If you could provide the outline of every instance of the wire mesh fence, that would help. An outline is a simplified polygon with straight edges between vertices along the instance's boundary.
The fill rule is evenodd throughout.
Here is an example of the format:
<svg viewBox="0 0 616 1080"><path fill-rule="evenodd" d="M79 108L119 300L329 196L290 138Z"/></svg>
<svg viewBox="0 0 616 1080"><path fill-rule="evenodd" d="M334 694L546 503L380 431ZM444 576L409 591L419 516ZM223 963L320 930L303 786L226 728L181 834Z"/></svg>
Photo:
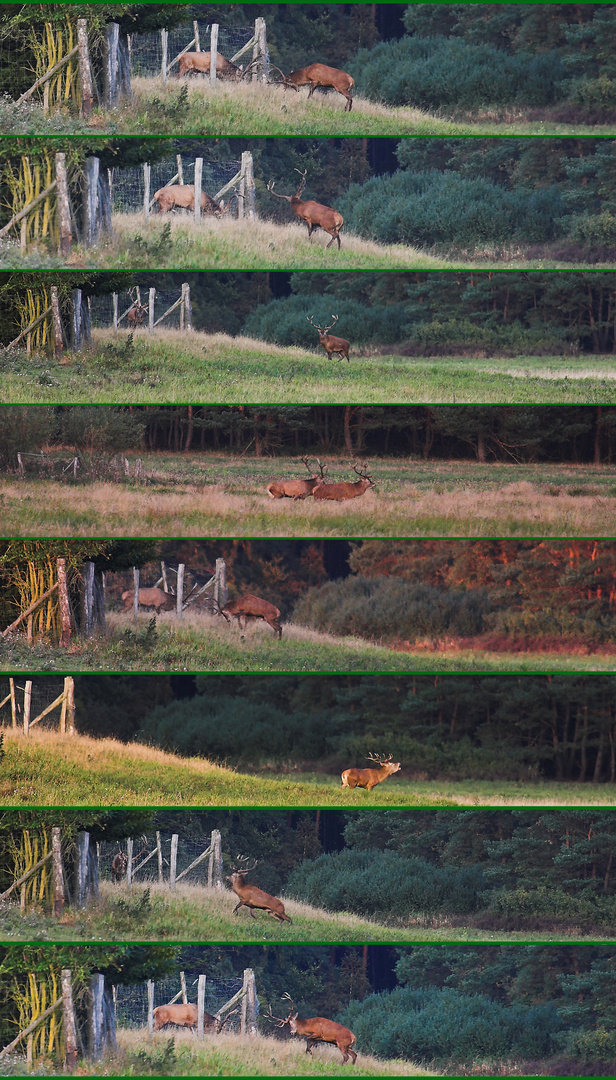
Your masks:
<svg viewBox="0 0 616 1080"><path fill-rule="evenodd" d="M64 676L52 676L41 679L37 678L31 680L30 718L36 717L46 709L64 691ZM0 702L9 697L0 708L0 727L12 726L12 713L10 696L10 686L8 678L1 678L0 683ZM24 699L24 693L26 685L26 679L22 677L14 677L14 683L17 726L21 729L23 725ZM38 722L37 726L49 728L57 728L58 722L59 709L56 709Z"/></svg>
<svg viewBox="0 0 616 1080"><path fill-rule="evenodd" d="M114 212L138 212L144 209L145 177L143 166L138 165L121 169L115 168L110 171L111 206ZM203 159L202 190L213 197L217 192L234 178L240 169L241 161L211 161ZM150 196L152 199L156 191L169 183L178 172L178 164L176 158L154 162L151 166L150 181ZM182 162L182 177L180 182L186 185L194 185L194 160Z"/></svg>
<svg viewBox="0 0 616 1080"><path fill-rule="evenodd" d="M144 982L133 985L118 985L114 990L117 1028L139 1029L148 1027L148 1001L147 986ZM205 1010L213 1015L243 987L243 978L206 978L205 989ZM154 985L154 1008L167 1004L181 991L181 984L179 974L156 981ZM198 974L186 973L187 995L189 1003L197 1003L197 992ZM240 1023L240 1014L236 1013L225 1026L225 1031L239 1031Z"/></svg>
<svg viewBox="0 0 616 1080"><path fill-rule="evenodd" d="M122 329L142 329L147 330L149 319L148 307L150 290L148 286L140 285L133 289L133 293L125 292L117 294L118 326ZM180 329L182 313L180 304L165 315L182 296L181 290L154 290L154 323L163 329ZM114 296L110 294L89 297L91 328L106 329L114 326ZM141 320L136 322L128 320L127 314L136 300L138 305L143 305L146 309ZM185 318L183 328L187 327Z"/></svg>
<svg viewBox="0 0 616 1080"><path fill-rule="evenodd" d="M162 73L163 47L161 32L131 35L130 46L131 76L158 76ZM218 50L229 61L254 36L254 27L225 27L221 25L219 29ZM185 49L194 38L193 23L168 30L168 65ZM201 51L209 51L210 47L211 24L197 20ZM178 75L178 63L172 65L169 73L171 77ZM246 54L250 61L251 56Z"/></svg>
<svg viewBox="0 0 616 1080"><path fill-rule="evenodd" d="M156 852L156 836L144 836L134 839L133 850L133 880L137 883L153 883L161 880L157 852L139 869L139 864L151 853ZM204 852L210 847L211 837L205 836L186 838L180 837L178 842L176 876L178 877ZM126 854L127 850L126 842L101 841L99 845L99 875L102 880L113 880L112 866L113 860L119 852ZM206 886L208 882L208 857L201 862L181 879L188 884ZM161 837L162 869L162 881L169 882L171 864L171 837Z"/></svg>

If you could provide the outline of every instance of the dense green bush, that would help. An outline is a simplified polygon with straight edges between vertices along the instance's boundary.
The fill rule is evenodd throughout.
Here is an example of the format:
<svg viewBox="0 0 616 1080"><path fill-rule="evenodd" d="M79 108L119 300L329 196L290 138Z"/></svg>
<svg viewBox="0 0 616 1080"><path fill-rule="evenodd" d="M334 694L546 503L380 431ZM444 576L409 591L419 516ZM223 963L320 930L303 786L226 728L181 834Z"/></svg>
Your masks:
<svg viewBox="0 0 616 1080"><path fill-rule="evenodd" d="M405 858L393 851L346 849L338 853L320 855L316 860L305 861L291 874L286 887L287 894L302 901L334 911L347 911L384 921L388 918L407 920L415 916L445 912L453 914L466 914L477 910L485 885L482 869L478 866L440 867L419 858Z"/></svg>
<svg viewBox="0 0 616 1080"><path fill-rule="evenodd" d="M553 1047L553 1035L560 1027L558 1015L553 1004L529 1006L516 1004L505 1005L482 994L464 994L453 988L424 987L417 989L407 987L370 996L361 1002L352 1002L338 1019L353 1030L362 1049L383 1058L400 1058L420 1061L433 1058L464 1062L467 1066L475 1059L518 1056L530 1058L545 1056Z"/></svg>
<svg viewBox="0 0 616 1080"><path fill-rule="evenodd" d="M352 184L338 206L350 230L368 238L388 243L406 243L414 245L450 244L469 246L517 241L541 243L551 240L559 233L559 221L567 211L556 185L540 189L517 188L510 190L483 178L467 177L452 171L446 172L435 169L419 172L403 169L392 174L374 177L362 184Z"/></svg>
<svg viewBox="0 0 616 1080"><path fill-rule="evenodd" d="M394 577L372 578L353 576L308 590L295 607L293 618L295 622L338 635L357 635L374 640L402 637L414 641L420 638L448 633L464 636L474 636L485 630L485 618L491 607L487 592L480 589L467 592L411 583Z"/></svg>
<svg viewBox="0 0 616 1080"><path fill-rule="evenodd" d="M510 917L533 918L539 916L557 920L578 921L593 924L599 923L612 926L616 923L616 897L601 895L575 895L561 887L539 886L535 888L519 887L511 890L495 892L489 900L488 907L491 912Z"/></svg>
<svg viewBox="0 0 616 1080"><path fill-rule="evenodd" d="M558 355L565 351L570 351L573 337L565 327L524 326L518 321L504 325L499 313L498 319L481 321L467 317L453 318L439 318L417 323L411 327L407 345L414 342L431 349L437 348L441 352L449 347L482 350L489 354L524 355Z"/></svg>
<svg viewBox="0 0 616 1080"><path fill-rule="evenodd" d="M353 70L358 93L390 105L408 105L429 109L463 108L469 109L482 105L508 105L547 106L563 97L567 73L557 52L545 52L535 56L524 53L510 55L490 44L469 42L459 38L406 36L399 40L383 42L370 49L359 50Z"/></svg>
<svg viewBox="0 0 616 1080"><path fill-rule="evenodd" d="M487 620L497 634L517 639L530 640L541 638L546 641L554 639L583 641L589 648L616 641L616 626L607 602L596 601L586 610L579 611L565 608L557 608L543 607L539 610L528 610L505 609L492 613Z"/></svg>
<svg viewBox="0 0 616 1080"><path fill-rule="evenodd" d="M315 323L322 326L330 326L334 313L340 317L333 332L349 339L358 344L376 341L387 343L395 342L411 331L403 302L370 307L355 300L337 297L307 296L300 294L272 301L255 309L248 318L243 329L244 333L282 346L297 345L312 349L319 348L318 333L308 321L308 316L312 316Z"/></svg>

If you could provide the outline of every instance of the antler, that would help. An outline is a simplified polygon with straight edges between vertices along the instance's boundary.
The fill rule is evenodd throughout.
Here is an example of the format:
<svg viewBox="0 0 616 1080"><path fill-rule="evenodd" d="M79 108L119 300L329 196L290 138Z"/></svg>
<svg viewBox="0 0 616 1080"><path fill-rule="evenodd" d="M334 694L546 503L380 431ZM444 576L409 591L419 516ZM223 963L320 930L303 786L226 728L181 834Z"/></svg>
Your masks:
<svg viewBox="0 0 616 1080"><path fill-rule="evenodd" d="M324 479L328 469L327 465L322 465L320 461L320 459L316 458L317 462L320 472L320 479Z"/></svg>
<svg viewBox="0 0 616 1080"><path fill-rule="evenodd" d="M244 874L248 873L252 871L259 865L258 861L255 861L253 866L249 867L241 865L248 862L248 856L242 856L238 854L237 860L240 865L232 867L233 872L237 873Z"/></svg>
<svg viewBox="0 0 616 1080"><path fill-rule="evenodd" d="M371 760L380 765L387 764L393 760L393 754L391 754L386 758L377 755L369 754L367 756L367 760Z"/></svg>
<svg viewBox="0 0 616 1080"><path fill-rule="evenodd" d="M323 334L327 334L336 324L339 318L340 317L336 315L332 315L333 322L327 327L323 327L319 326L313 322L313 317L307 317L307 319L312 326L317 329L319 333Z"/></svg>
<svg viewBox="0 0 616 1080"><path fill-rule="evenodd" d="M282 195L275 192L274 189L275 181L269 181L267 185L267 190L276 197L284 199L288 201L290 200L292 196Z"/></svg>
<svg viewBox="0 0 616 1080"><path fill-rule="evenodd" d="M222 1020L218 1014L216 1017L217 1035L221 1032L226 1023L235 1015L239 1012L239 1007L238 1007L228 1012L227 1016Z"/></svg>
<svg viewBox="0 0 616 1080"><path fill-rule="evenodd" d="M295 168L294 171L296 171L301 177L300 185L296 194L296 197L300 198L299 197L302 191L305 186L306 182L307 168L302 173L299 169Z"/></svg>
<svg viewBox="0 0 616 1080"><path fill-rule="evenodd" d="M356 463L352 463L353 469L360 478L364 479L371 479L370 475L368 471L368 467L366 463L362 464L360 462L360 469L357 468Z"/></svg>

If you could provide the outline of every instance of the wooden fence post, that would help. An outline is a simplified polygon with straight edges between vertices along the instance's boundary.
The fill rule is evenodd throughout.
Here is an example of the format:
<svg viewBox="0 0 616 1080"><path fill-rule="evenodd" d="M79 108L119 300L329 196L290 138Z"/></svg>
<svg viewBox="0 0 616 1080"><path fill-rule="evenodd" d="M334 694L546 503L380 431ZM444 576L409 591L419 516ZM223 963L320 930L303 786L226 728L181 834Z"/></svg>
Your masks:
<svg viewBox="0 0 616 1080"><path fill-rule="evenodd" d="M188 1003L187 992L187 988L185 972L181 970L180 975L182 1001L183 1005Z"/></svg>
<svg viewBox="0 0 616 1080"><path fill-rule="evenodd" d="M77 861L76 906L80 908L86 907L87 895L87 881L88 865L89 845L90 835L87 831L82 831L77 834L77 850L78 856Z"/></svg>
<svg viewBox="0 0 616 1080"><path fill-rule="evenodd" d="M54 357L58 360L61 356L64 348L59 300L58 289L57 285L51 285L50 292L52 313L53 341Z"/></svg>
<svg viewBox="0 0 616 1080"><path fill-rule="evenodd" d="M74 690L74 676L67 676L64 681L66 702L66 729L69 735L75 735L75 713Z"/></svg>
<svg viewBox="0 0 616 1080"><path fill-rule="evenodd" d="M93 93L88 42L87 19L77 19L77 26L79 71L79 76L81 91L81 115L85 120L91 116L93 105Z"/></svg>
<svg viewBox="0 0 616 1080"><path fill-rule="evenodd" d="M165 29L161 29L161 37L162 53L161 70L163 83L167 81L167 70L168 48L168 31Z"/></svg>
<svg viewBox="0 0 616 1080"><path fill-rule="evenodd" d="M170 857L170 871L169 884L171 889L175 889L176 885L177 863L178 840L179 838L178 834L172 834L171 840Z"/></svg>
<svg viewBox="0 0 616 1080"><path fill-rule="evenodd" d="M100 230L99 195L100 162L98 157L90 156L86 158L84 175L85 187L83 198L84 220L84 242L88 247L94 243Z"/></svg>
<svg viewBox="0 0 616 1080"><path fill-rule="evenodd" d="M28 735L29 731L31 710L32 690L32 680L25 681L24 696L23 721L23 729L24 735Z"/></svg>
<svg viewBox="0 0 616 1080"><path fill-rule="evenodd" d="M134 619L138 619L139 595L139 577L140 573L139 568L133 568L133 615Z"/></svg>
<svg viewBox="0 0 616 1080"><path fill-rule="evenodd" d="M178 619L182 619L183 615L182 609L183 605L184 580L185 564L178 564L177 579L176 610L176 615Z"/></svg>
<svg viewBox="0 0 616 1080"><path fill-rule="evenodd" d="M241 1034L246 1034L252 1037L257 1037L257 1013L256 1008L257 1002L255 976L253 970L249 968L244 970L243 984L243 988L245 992L242 1000L241 1021L240 1028Z"/></svg>
<svg viewBox="0 0 616 1080"><path fill-rule="evenodd" d="M216 86L217 76L218 37L219 29L219 24L213 23L211 27L210 68L210 83L212 87Z"/></svg>
<svg viewBox="0 0 616 1080"><path fill-rule="evenodd" d="M147 980L146 987L147 985L148 1007L148 1031L150 1035L154 1033L154 1019L153 1015L154 1003L154 982L151 980Z"/></svg>
<svg viewBox="0 0 616 1080"><path fill-rule="evenodd" d="M154 330L155 302L156 288L149 288L148 311L148 330L151 334Z"/></svg>
<svg viewBox="0 0 616 1080"><path fill-rule="evenodd" d="M266 84L269 76L269 58L267 46L266 31L266 24L264 18L260 17L255 19L255 34L256 42L253 48L253 59L258 59L257 71L255 76L258 80Z"/></svg>
<svg viewBox="0 0 616 1080"><path fill-rule="evenodd" d="M66 647L70 644L71 636L71 626L69 601L66 571L66 560L63 558L57 558L57 571L60 617L60 643L61 647Z"/></svg>
<svg viewBox="0 0 616 1080"><path fill-rule="evenodd" d="M133 855L134 843L132 838L127 838L127 868L126 875L127 885L130 889L132 887L133 867Z"/></svg>
<svg viewBox="0 0 616 1080"><path fill-rule="evenodd" d="M59 827L52 827L52 870L53 892L54 897L53 904L53 915L58 918L61 917L64 911L64 881L62 857L61 844L61 832Z"/></svg>
<svg viewBox="0 0 616 1080"><path fill-rule="evenodd" d="M112 295L113 309L113 329L115 335L118 331L118 294L114 292Z"/></svg>
<svg viewBox="0 0 616 1080"><path fill-rule="evenodd" d="M199 157L195 159L194 168L194 217L198 223L201 219L201 204L202 180L203 158Z"/></svg>
<svg viewBox="0 0 616 1080"><path fill-rule="evenodd" d="M144 212L146 220L148 220L150 215L150 196L151 174L151 165L145 161L143 165L144 183Z"/></svg>
<svg viewBox="0 0 616 1080"><path fill-rule="evenodd" d="M197 1018L197 1037L203 1040L204 1034L204 1020L205 998L206 975L198 975Z"/></svg>
<svg viewBox="0 0 616 1080"><path fill-rule="evenodd" d="M63 1011L63 1025L65 1044L65 1068L71 1072L76 1066L77 1062L77 1044L75 1018L73 1003L71 973L70 969L63 969L61 974Z"/></svg>
<svg viewBox="0 0 616 1080"><path fill-rule="evenodd" d="M73 349L78 352L82 350L82 311L83 295L81 289L77 288L72 291L71 299L72 301L73 323Z"/></svg>
<svg viewBox="0 0 616 1080"><path fill-rule="evenodd" d="M15 681L12 676L9 680L9 687L11 699L11 714L12 728L17 729L17 707L15 691Z"/></svg>
<svg viewBox="0 0 616 1080"><path fill-rule="evenodd" d="M72 231L66 165L66 154L58 151L55 155L55 166L57 202L59 221L59 240L58 253L63 256L69 255L72 242Z"/></svg>
<svg viewBox="0 0 616 1080"><path fill-rule="evenodd" d="M89 1036L88 1043L88 1055L90 1059L97 1060L102 1058L104 1021L103 1014L104 992L104 977L101 973L92 975L90 982L90 999L88 1003Z"/></svg>
<svg viewBox="0 0 616 1080"><path fill-rule="evenodd" d="M193 20L193 27L195 46L195 51L199 52L201 51L199 33L199 25L197 20ZM179 183L182 183L181 179Z"/></svg>
<svg viewBox="0 0 616 1080"><path fill-rule="evenodd" d="M228 593L226 577L226 564L224 559L216 559L215 570L214 598L220 607L224 607L228 599Z"/></svg>
<svg viewBox="0 0 616 1080"><path fill-rule="evenodd" d="M208 861L208 887L219 889L223 888L222 872L221 834L219 830L212 830L211 835L211 842L212 852Z"/></svg>
<svg viewBox="0 0 616 1080"><path fill-rule="evenodd" d="M243 151L241 158L241 162L242 176L240 190L244 197L238 201L238 217L242 216L254 221L256 216L255 203L255 191L253 157L251 151Z"/></svg>
<svg viewBox="0 0 616 1080"><path fill-rule="evenodd" d="M119 27L118 23L113 22L106 25L105 30L105 42L104 49L105 59L103 75L103 95L105 103L109 108L115 108L118 103L119 92L118 79L118 71Z"/></svg>
<svg viewBox="0 0 616 1080"><path fill-rule="evenodd" d="M82 571L84 592L84 623L83 630L85 637L91 637L94 627L93 611L94 603L94 577L95 567L92 561L84 562Z"/></svg>
<svg viewBox="0 0 616 1080"><path fill-rule="evenodd" d="M163 883L164 879L163 868L163 861L161 839L160 831L156 831L157 860L158 864L158 879L159 883Z"/></svg>

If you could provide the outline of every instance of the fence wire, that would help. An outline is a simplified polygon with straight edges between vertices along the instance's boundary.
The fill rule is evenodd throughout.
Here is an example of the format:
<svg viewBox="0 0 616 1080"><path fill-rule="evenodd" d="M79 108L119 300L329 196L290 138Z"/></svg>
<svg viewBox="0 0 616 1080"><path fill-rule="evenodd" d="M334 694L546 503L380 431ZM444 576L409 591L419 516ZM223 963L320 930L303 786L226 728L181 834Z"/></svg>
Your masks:
<svg viewBox="0 0 616 1080"><path fill-rule="evenodd" d="M138 212L143 210L145 185L143 167L138 165L122 169L116 168L110 170L111 204L113 212ZM240 160L232 161L211 161L203 159L202 190L212 197L238 173L241 164ZM175 159L154 162L151 167L150 198L152 199L157 190L164 187L177 172L177 163ZM188 185L194 184L194 160L183 161L183 184Z"/></svg>
<svg viewBox="0 0 616 1080"><path fill-rule="evenodd" d="M64 678L59 676L41 679L33 678L30 722L58 697L64 691ZM19 675L15 680L15 691L17 710L17 726L23 726L23 710L25 678ZM43 727L57 728L61 706L59 705L48 716L38 722L37 727ZM9 727L12 723L11 710L11 704L10 699L0 710L0 726ZM8 678L0 678L0 702L9 694L10 689Z"/></svg>
<svg viewBox="0 0 616 1080"><path fill-rule="evenodd" d="M152 836L134 838L133 857L133 882L138 883L150 883L158 881L158 857L156 853L135 875L134 870L150 852L156 850L156 838ZM210 836L187 838L180 837L178 843L176 875L180 875L196 858L210 846ZM126 853L126 842L100 841L99 873L102 880L112 880L112 863L114 856L120 852ZM205 859L181 880L186 883L203 886L207 885L209 858ZM161 837L164 882L169 882L171 837Z"/></svg>
<svg viewBox="0 0 616 1080"><path fill-rule="evenodd" d="M148 1017L148 1006L147 987L145 983L131 985L118 985L115 992L116 1024L118 1028L137 1029L147 1027ZM207 977L205 987L205 1010L213 1015L243 987L243 978L211 979ZM181 989L179 974L156 981L154 988L154 1008L167 1004ZM187 995L189 1003L197 1003L197 992L198 974L186 973ZM239 1011L225 1026L224 1031L239 1031L240 1023Z"/></svg>
<svg viewBox="0 0 616 1080"><path fill-rule="evenodd" d="M162 71L162 43L160 31L146 34L135 34L130 37L130 51L131 75L140 76L160 76ZM246 44L254 34L254 27L229 27L219 26L218 51L228 60ZM194 32L192 24L168 30L168 65L194 39ZM209 52L210 46L211 24L198 20L199 36L201 51ZM237 63L245 66L253 58L249 50ZM179 68L176 62L169 72L169 77L177 76Z"/></svg>
<svg viewBox="0 0 616 1080"><path fill-rule="evenodd" d="M92 296L89 301L91 324L93 328L104 329L113 327L113 299L112 294L98 296ZM162 291L156 290L154 305L154 321L158 320L164 312L181 298L181 290L171 291ZM174 311L169 314L159 326L164 329L179 329L181 308L179 305ZM128 292L118 293L118 319L133 303L133 299ZM140 285L141 304L147 306L149 301L149 287ZM129 329L129 324L126 315L119 324L120 329ZM148 312L147 311L141 328L147 332L148 324Z"/></svg>

